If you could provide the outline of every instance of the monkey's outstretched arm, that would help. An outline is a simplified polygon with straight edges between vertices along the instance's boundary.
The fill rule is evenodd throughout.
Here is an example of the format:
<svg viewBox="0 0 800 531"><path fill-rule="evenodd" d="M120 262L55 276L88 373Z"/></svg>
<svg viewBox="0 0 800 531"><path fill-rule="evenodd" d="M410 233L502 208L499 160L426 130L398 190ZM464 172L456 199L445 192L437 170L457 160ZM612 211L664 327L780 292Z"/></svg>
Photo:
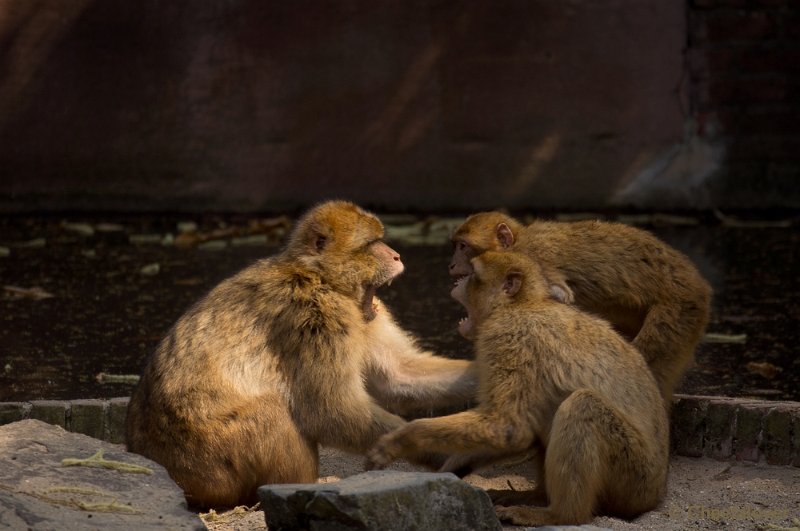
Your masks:
<svg viewBox="0 0 800 531"><path fill-rule="evenodd" d="M534 434L529 427L521 423L513 423L498 413L489 414L473 410L443 417L416 420L397 430L381 438L378 443L367 453L369 462L376 467L385 466L401 457L412 457L421 452L460 453L495 453L506 455L524 451L534 444Z"/></svg>
<svg viewBox="0 0 800 531"><path fill-rule="evenodd" d="M475 399L478 385L478 376L472 361L445 358L420 349L411 337L393 321L388 311L381 305L380 314L373 324L374 347L365 366L368 392L379 404L394 413L406 415L411 413L430 416L436 409L442 414L442 409L465 409Z"/></svg>
<svg viewBox="0 0 800 531"><path fill-rule="evenodd" d="M447 408L465 409L476 397L478 382L477 374L471 361L449 359L420 350L409 336L394 323L388 319L382 322L378 342L367 365L367 383L369 392L380 405L397 414L430 414L435 410Z"/></svg>

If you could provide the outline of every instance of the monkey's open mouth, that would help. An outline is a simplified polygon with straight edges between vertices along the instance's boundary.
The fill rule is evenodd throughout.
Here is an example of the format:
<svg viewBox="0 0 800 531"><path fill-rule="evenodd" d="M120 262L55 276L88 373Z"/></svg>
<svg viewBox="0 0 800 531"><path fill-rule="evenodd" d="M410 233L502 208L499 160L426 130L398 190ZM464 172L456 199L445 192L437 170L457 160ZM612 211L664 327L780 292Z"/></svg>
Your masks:
<svg viewBox="0 0 800 531"><path fill-rule="evenodd" d="M374 299L377 288L375 285L367 285L365 288L362 304L362 311L365 321L369 322L375 318L378 311L378 307Z"/></svg>
<svg viewBox="0 0 800 531"><path fill-rule="evenodd" d="M458 325L458 330L461 335L466 338L469 338L472 332L472 324L471 320L469 316L460 319Z"/></svg>
<svg viewBox="0 0 800 531"><path fill-rule="evenodd" d="M459 320L458 327L459 333L466 338L470 337L473 331L473 325L470 314L469 307L466 302L467 298L466 291L466 283L469 276L467 274L456 278L454 282L454 286L451 292L451 297L463 305L467 311L467 316Z"/></svg>

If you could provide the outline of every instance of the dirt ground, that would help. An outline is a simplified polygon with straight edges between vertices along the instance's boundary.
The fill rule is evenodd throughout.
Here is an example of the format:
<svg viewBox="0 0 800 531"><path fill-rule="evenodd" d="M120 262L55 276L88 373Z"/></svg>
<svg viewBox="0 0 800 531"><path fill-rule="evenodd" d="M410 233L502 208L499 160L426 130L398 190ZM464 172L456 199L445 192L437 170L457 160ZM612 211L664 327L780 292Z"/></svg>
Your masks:
<svg viewBox="0 0 800 531"><path fill-rule="evenodd" d="M800 468L761 466L673 456L671 460L668 495L661 506L631 522L605 517L598 517L592 522L595 526L617 530L678 530L701 529L800 531ZM531 489L534 485L526 478L533 477L530 462L495 467L464 478L471 484L487 489L506 489L510 486L517 490ZM234 511L220 515L201 515L211 531L238 531L266 529L263 512L256 509L251 511ZM334 481L363 471L363 458L325 449L321 456L321 482ZM414 470L409 464L398 463L391 468L399 470ZM510 526L505 529L521 529Z"/></svg>

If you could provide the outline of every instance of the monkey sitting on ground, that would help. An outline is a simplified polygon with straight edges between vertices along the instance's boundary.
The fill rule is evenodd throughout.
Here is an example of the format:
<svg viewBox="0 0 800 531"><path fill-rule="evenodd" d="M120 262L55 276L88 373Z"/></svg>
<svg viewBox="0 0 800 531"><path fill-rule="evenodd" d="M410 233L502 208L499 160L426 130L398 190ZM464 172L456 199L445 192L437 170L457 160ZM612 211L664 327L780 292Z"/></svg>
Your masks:
<svg viewBox="0 0 800 531"><path fill-rule="evenodd" d="M383 226L376 217L345 201L326 202L309 211L297 224L283 253L260 261L221 283L180 318L152 355L131 398L126 423L127 448L163 464L194 506L219 507L256 502L256 487L266 483L316 482L318 474L318 445L326 445L363 454L379 436L406 424L399 415L407 411L466 405L475 395L478 380L470 361L442 358L419 350L410 335L401 330L375 295L376 288L391 281L405 269L398 254L382 242Z"/></svg>
<svg viewBox="0 0 800 531"><path fill-rule="evenodd" d="M555 297L607 320L641 352L655 377L662 395L669 407L675 389L694 358L694 352L703 335L710 313L711 288L687 257L645 231L618 223L594 221L564 222L535 221L527 227L507 215L496 211L471 215L453 234L454 253L450 266L450 275L459 278L470 273L470 259L486 251L512 250L526 254L540 263Z"/></svg>
<svg viewBox="0 0 800 531"><path fill-rule="evenodd" d="M498 517L518 525L580 524L601 513L630 518L656 507L665 495L668 463L668 423L666 411L655 381L641 355L605 321L553 299L539 265L517 252L487 252L471 261L473 273L458 282L451 295L467 308L468 316L460 322L459 332L474 340L479 381L478 407L467 411L443 417L416 420L382 437L368 455L369 463L380 468L401 457L412 457L420 452L455 453L441 469L463 475L495 461L536 450L542 466L537 484L551 504L547 508L523 506L497 507Z"/></svg>

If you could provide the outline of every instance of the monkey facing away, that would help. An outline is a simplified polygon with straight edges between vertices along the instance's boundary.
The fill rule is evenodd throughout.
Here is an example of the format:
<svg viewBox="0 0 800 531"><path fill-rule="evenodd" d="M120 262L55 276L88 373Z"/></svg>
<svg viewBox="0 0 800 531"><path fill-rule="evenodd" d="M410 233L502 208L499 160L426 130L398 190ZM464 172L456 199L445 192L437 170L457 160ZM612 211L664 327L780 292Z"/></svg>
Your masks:
<svg viewBox="0 0 800 531"><path fill-rule="evenodd" d="M398 458L414 456L421 451L455 453L441 469L465 475L476 468L504 458L536 450L540 464L537 488L551 502L548 507L513 506L496 508L500 518L521 525L574 524L589 522L594 514L602 513L631 518L657 506L665 495L668 463L668 416L655 381L641 355L605 321L552 299L539 265L520 253L487 252L472 260L473 272L458 282L451 295L467 308L468 317L460 321L459 332L474 340L479 383L477 408L443 417L416 420L382 437L367 455L372 465L383 466Z"/></svg>
<svg viewBox="0 0 800 531"><path fill-rule="evenodd" d="M149 359L129 404L125 431L128 448L163 465L195 506L218 507L255 502L257 486L269 483L315 482L318 474L318 444L327 445L363 454L381 435L406 423L398 414L418 409L463 406L474 397L478 380L470 361L445 359L419 350L410 336L399 328L374 291L404 271L399 255L382 242L383 226L377 218L348 202L331 201L313 208L299 221L282 253L258 262L219 284L180 318Z"/></svg>
<svg viewBox="0 0 800 531"><path fill-rule="evenodd" d="M594 221L565 222L535 221L526 227L513 218L498 212L472 214L453 234L454 253L450 266L450 275L457 278L471 273L470 259L486 251L512 250L526 254L540 263L551 286L551 294L564 302L574 303L580 308L608 320L622 335L631 340L645 358L668 406L681 378L694 359L694 352L703 335L710 313L711 288L688 258L646 231L618 223Z"/></svg>

